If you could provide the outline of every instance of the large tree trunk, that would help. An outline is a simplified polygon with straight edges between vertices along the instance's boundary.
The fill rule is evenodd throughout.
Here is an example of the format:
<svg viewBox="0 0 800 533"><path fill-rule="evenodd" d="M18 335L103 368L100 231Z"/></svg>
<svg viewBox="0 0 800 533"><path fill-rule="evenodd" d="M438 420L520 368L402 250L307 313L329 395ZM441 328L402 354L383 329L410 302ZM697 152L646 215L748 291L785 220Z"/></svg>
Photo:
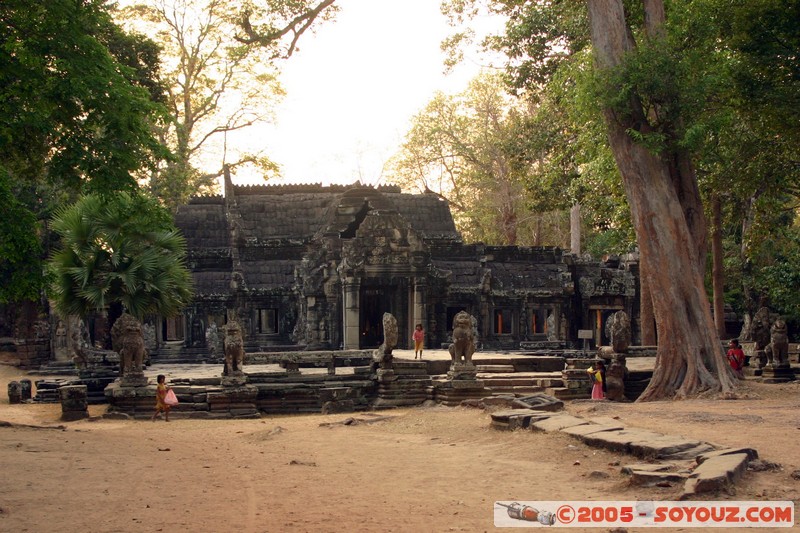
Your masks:
<svg viewBox="0 0 800 533"><path fill-rule="evenodd" d="M679 198L673 173L676 154L657 156L632 140L628 130L647 132L648 126L641 103L635 97L629 104L629 111L619 116L610 107L604 110L610 144L623 179L642 256L644 271L648 278L659 339L659 344L653 377L639 400L649 400L692 396L705 391L728 393L735 388L735 379L724 358L721 345L714 329L709 303L704 289L698 244L691 229L684 210L682 200L688 200L688 205L697 205L699 198ZM634 46L625 18L622 0L588 0L592 42L594 46L598 68L607 69L618 65L625 53L632 51ZM682 195L691 194L693 189L684 182L681 191Z"/></svg>
<svg viewBox="0 0 800 533"><path fill-rule="evenodd" d="M722 338L726 337L726 332L724 312L724 272L722 242L722 210L720 198L718 194L714 194L712 198L712 209L713 231L711 240L712 250L712 278L713 300L713 309L715 325L718 335Z"/></svg>
<svg viewBox="0 0 800 533"><path fill-rule="evenodd" d="M653 305L649 280L649 274L645 271L644 260L640 260L639 276L640 278L640 311L641 333L641 344L644 346L655 346L657 341Z"/></svg>

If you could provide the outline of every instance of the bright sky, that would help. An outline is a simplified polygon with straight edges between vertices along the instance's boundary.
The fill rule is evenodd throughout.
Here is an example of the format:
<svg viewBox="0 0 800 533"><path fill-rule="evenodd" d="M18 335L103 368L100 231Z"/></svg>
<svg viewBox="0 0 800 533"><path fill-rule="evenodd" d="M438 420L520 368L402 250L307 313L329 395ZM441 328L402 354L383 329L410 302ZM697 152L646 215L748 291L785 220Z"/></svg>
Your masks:
<svg viewBox="0 0 800 533"><path fill-rule="evenodd" d="M443 75L443 57L439 44L451 31L439 9L440 0L339 0L340 11L335 21L320 26L315 35L304 35L300 41L300 50L284 65L281 79L287 94L276 113L276 124L244 132L240 138L229 137L228 143L247 143L254 149L265 149L266 154L282 167L283 177L279 183L352 183L357 180L372 185L386 182L382 178L385 163L397 152L413 116L423 108L437 90L453 93L461 92L480 69L476 59L468 59L450 75ZM264 183L255 177L236 176L236 183Z"/></svg>

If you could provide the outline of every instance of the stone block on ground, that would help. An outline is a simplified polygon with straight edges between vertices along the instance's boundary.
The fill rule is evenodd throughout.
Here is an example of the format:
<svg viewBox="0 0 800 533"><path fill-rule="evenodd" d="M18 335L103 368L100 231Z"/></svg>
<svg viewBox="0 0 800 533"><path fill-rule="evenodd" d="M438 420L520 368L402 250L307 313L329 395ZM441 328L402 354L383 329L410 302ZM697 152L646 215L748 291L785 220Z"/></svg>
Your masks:
<svg viewBox="0 0 800 533"><path fill-rule="evenodd" d="M621 425L608 425L604 424L588 423L588 424L569 427L562 429L562 432L579 438L601 432L610 431L618 431L625 428Z"/></svg>
<svg viewBox="0 0 800 533"><path fill-rule="evenodd" d="M62 410L61 420L66 421L72 421L89 418L87 394L87 387L84 385L71 385L65 386L58 389Z"/></svg>
<svg viewBox="0 0 800 533"><path fill-rule="evenodd" d="M630 474L630 478L629 483L632 485L650 487L666 483L676 483L685 482L690 474L679 472L675 472L661 471L655 472L640 470L633 470Z"/></svg>
<svg viewBox="0 0 800 533"><path fill-rule="evenodd" d="M641 442L645 440L659 437L661 434L644 430L634 429L622 429L624 430L599 432L586 435L581 438L587 445L604 448L613 451L624 453L631 453L630 444L635 441Z"/></svg>
<svg viewBox="0 0 800 533"><path fill-rule="evenodd" d="M519 398L515 402L517 406L546 411L562 411L564 408L564 402L556 397L543 393L534 393L536 394L529 395Z"/></svg>
<svg viewBox="0 0 800 533"><path fill-rule="evenodd" d="M701 464L710 459L720 456L742 453L746 454L748 457L748 462L759 458L758 451L752 448L743 447L741 448L728 448L715 450L698 455L696 459L697 464Z"/></svg>
<svg viewBox="0 0 800 533"><path fill-rule="evenodd" d="M553 415L547 412L529 409L508 409L495 412L491 414L493 428L501 430L511 430L530 427L531 423L538 420L543 420Z"/></svg>
<svg viewBox="0 0 800 533"><path fill-rule="evenodd" d="M694 494L728 490L733 483L740 479L746 470L749 461L747 453L736 453L727 455L718 455L707 459L697 467L685 483L682 499L686 498Z"/></svg>
<svg viewBox="0 0 800 533"><path fill-rule="evenodd" d="M683 452L690 451L694 455L686 458L695 458L696 454L713 450L713 446L705 444L699 441L671 435L659 435L655 437L649 437L633 440L630 445L630 453L638 457L646 457L663 458L667 457L674 458Z"/></svg>
<svg viewBox="0 0 800 533"><path fill-rule="evenodd" d="M534 422L531 426L533 429L545 431L560 431L566 428L589 424L586 420L565 414L559 414Z"/></svg>
<svg viewBox="0 0 800 533"><path fill-rule="evenodd" d="M625 465L622 466L620 472L623 474L629 475L634 471L659 472L665 472L676 471L679 467L677 464L669 462L664 463L658 462L660 463L637 463Z"/></svg>

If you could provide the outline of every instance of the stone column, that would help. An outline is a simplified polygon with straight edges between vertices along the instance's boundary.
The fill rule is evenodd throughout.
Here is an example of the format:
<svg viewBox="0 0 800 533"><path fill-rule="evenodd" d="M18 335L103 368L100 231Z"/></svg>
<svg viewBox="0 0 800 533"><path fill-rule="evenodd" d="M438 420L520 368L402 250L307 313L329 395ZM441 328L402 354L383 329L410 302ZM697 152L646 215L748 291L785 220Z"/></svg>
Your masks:
<svg viewBox="0 0 800 533"><path fill-rule="evenodd" d="M343 314L344 338L343 345L344 349L358 349L360 345L359 324L359 318L360 304L359 300L360 286L360 280L353 278L346 278L343 283Z"/></svg>
<svg viewBox="0 0 800 533"><path fill-rule="evenodd" d="M422 324L425 331L429 330L426 321L425 303L426 289L426 283L424 279L415 278L414 283L413 296L414 294L413 309L413 323L410 325L412 330L416 327L416 324Z"/></svg>
<svg viewBox="0 0 800 533"><path fill-rule="evenodd" d="M17 404L21 403L22 399L21 384L17 381L10 381L7 387L9 403L12 404Z"/></svg>
<svg viewBox="0 0 800 533"><path fill-rule="evenodd" d="M581 252L581 231L580 208L580 204L575 203L570 210L570 221L571 253L580 256Z"/></svg>

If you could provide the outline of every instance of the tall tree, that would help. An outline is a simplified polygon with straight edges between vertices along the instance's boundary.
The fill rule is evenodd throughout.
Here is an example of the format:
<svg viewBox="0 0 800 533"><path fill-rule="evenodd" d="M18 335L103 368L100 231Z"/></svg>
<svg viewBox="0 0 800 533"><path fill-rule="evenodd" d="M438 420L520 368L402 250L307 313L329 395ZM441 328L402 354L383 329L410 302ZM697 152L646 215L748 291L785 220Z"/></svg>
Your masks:
<svg viewBox="0 0 800 533"><path fill-rule="evenodd" d="M708 391L727 393L735 389L735 380L725 360L714 327L703 283L706 235L701 200L691 163L680 150L655 152L636 139L657 130L645 105L649 97L623 86L624 76L611 75L621 72L638 45L633 38L634 30L621 0L588 0L592 42L599 71L607 76L609 92L617 91L616 105L607 103L604 109L610 144L624 181L645 269L648 272L657 330L662 333L653 377L641 400L689 396ZM664 45L664 5L660 0L644 0L645 31L651 47ZM681 119L678 111L673 120Z"/></svg>
<svg viewBox="0 0 800 533"><path fill-rule="evenodd" d="M456 95L437 94L415 118L400 152L394 160L392 180L407 188L439 195L450 203L458 227L468 240L507 245L522 244L541 244L542 223L557 205L539 206L536 212L531 211L536 198L525 191L529 174L537 168L537 147L526 134L531 130L532 117L525 103L507 93L500 74L482 74L473 80L465 91ZM566 239L566 219L562 212L561 220L556 220L554 225L562 225L562 238L554 244L562 244Z"/></svg>
<svg viewBox="0 0 800 533"><path fill-rule="evenodd" d="M161 44L164 63L161 80L167 90L167 103L171 119L159 133L163 142L172 147L173 157L152 174L148 182L151 191L173 209L193 194L213 190L226 165L234 173L241 167L253 167L267 178L278 173L280 169L260 150L252 154L234 147L229 150L228 136L269 119L271 109L283 92L277 81L277 59L290 56L296 49L298 39L314 22L329 19L333 11L331 0L317 4L308 1L278 0L240 5L222 0L149 0L138 2L123 11L132 26L146 25L148 33Z"/></svg>

